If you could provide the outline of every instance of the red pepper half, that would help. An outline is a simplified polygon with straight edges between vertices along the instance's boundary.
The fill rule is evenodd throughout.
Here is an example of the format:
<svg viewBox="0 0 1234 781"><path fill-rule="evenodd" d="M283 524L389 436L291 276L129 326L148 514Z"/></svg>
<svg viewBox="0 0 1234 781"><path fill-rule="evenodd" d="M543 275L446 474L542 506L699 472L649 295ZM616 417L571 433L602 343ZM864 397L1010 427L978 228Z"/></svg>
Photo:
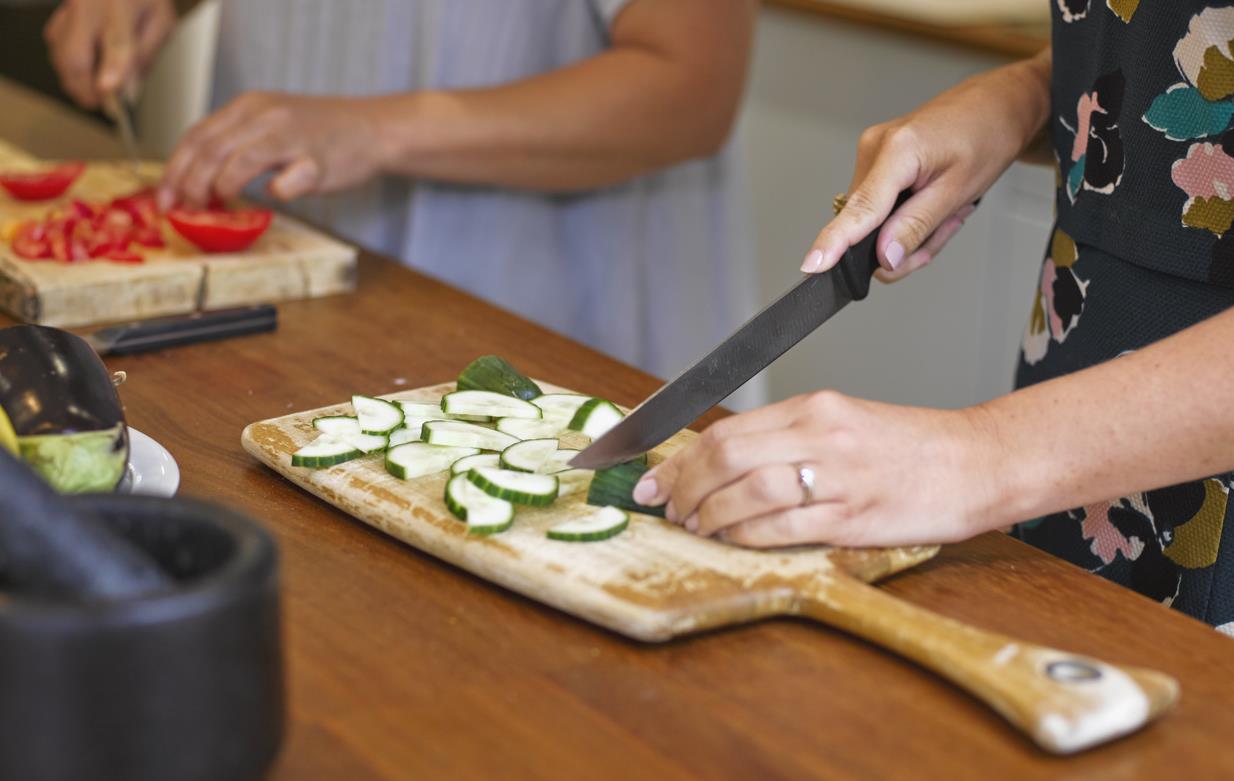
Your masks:
<svg viewBox="0 0 1234 781"><path fill-rule="evenodd" d="M243 251L252 245L268 228L272 219L272 212L264 209L245 209L232 211L211 209L195 210L177 208L168 212L166 216L172 227L186 239L204 251L214 253Z"/></svg>
<svg viewBox="0 0 1234 781"><path fill-rule="evenodd" d="M38 201L54 199L64 194L84 170L85 164L80 161L62 164L43 171L30 173L13 172L0 174L0 185L14 198L25 201Z"/></svg>

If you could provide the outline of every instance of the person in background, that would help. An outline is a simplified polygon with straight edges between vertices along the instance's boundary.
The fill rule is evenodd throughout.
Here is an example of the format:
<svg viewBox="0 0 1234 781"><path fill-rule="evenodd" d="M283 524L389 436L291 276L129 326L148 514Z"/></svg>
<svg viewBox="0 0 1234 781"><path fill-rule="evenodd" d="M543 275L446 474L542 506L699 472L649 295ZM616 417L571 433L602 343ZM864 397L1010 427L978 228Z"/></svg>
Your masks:
<svg viewBox="0 0 1234 781"><path fill-rule="evenodd" d="M257 179L296 214L655 374L673 375L729 332L756 308L756 284L738 166L730 139L743 92L757 2L747 0L223 0L214 86L217 111L186 133L170 160L158 194L162 208L236 196ZM172 0L65 0L45 28L52 58L66 91L86 109L141 77L176 24ZM744 404L758 399L758 387L745 389Z"/></svg>
<svg viewBox="0 0 1234 781"><path fill-rule="evenodd" d="M1234 527L1229 493L1234 480L1234 200L1234 7L1196 1L1059 0L1054 6L1053 46L1040 56L973 78L899 119L871 128L862 136L847 205L818 237L802 268L815 273L832 267L843 251L884 223L877 243L884 281L925 268L971 212L971 205L1042 132L1058 164L1057 213L1022 349L1015 392L969 409L943 411L881 404L821 391L720 421L681 454L649 472L634 494L644 504L667 504L667 516L697 533L759 547L814 543L873 546L950 542L1014 524L1015 536L1234 635ZM915 192L899 209L893 205L905 189Z"/></svg>

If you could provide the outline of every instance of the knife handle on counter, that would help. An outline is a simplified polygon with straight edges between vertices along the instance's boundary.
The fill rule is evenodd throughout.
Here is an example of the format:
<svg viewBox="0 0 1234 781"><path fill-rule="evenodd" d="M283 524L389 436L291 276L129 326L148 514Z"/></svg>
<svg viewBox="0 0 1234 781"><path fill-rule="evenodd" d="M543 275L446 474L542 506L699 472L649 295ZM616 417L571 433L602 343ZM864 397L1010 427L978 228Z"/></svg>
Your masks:
<svg viewBox="0 0 1234 781"><path fill-rule="evenodd" d="M101 352L118 355L129 354L239 336L274 331L277 327L277 310L273 305L259 305L138 321L104 328L90 335L90 339Z"/></svg>

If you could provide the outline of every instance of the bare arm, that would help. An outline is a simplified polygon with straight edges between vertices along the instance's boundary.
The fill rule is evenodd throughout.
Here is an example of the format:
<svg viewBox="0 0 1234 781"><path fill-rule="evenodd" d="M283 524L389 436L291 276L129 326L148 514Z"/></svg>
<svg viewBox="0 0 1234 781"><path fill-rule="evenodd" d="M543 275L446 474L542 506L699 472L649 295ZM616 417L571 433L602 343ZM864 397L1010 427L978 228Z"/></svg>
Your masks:
<svg viewBox="0 0 1234 781"><path fill-rule="evenodd" d="M753 0L633 0L611 25L612 47L598 55L561 69L489 89L425 92L369 98L322 98L249 92L188 132L170 161L161 194L162 202L205 203L213 193L228 199L262 173L275 171L270 192L283 199L347 188L382 173L453 182L557 192L587 190L615 184L674 163L715 153L729 136L743 92L757 1Z"/></svg>

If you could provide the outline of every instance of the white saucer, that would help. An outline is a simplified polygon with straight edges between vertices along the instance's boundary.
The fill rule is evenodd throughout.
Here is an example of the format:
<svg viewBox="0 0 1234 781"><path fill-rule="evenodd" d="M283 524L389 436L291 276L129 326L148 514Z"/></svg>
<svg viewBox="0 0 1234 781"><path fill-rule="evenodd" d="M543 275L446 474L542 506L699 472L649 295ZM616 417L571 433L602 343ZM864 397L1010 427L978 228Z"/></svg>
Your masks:
<svg viewBox="0 0 1234 781"><path fill-rule="evenodd" d="M175 460L165 448L149 436L129 426L130 455L125 475L116 491L123 493L168 497L175 495L180 481L180 470Z"/></svg>

